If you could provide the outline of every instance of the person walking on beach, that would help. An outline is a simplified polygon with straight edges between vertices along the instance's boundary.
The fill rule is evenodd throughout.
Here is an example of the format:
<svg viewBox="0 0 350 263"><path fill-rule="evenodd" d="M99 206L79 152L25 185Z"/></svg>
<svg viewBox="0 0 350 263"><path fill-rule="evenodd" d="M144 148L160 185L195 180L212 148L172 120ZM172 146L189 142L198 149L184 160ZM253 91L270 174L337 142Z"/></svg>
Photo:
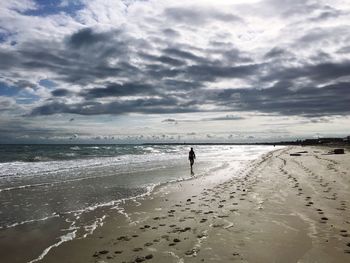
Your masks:
<svg viewBox="0 0 350 263"><path fill-rule="evenodd" d="M191 146L191 150L189 152L189 157L188 157L190 162L191 172L192 175L193 173L193 169L194 159L196 158L195 153L192 147Z"/></svg>

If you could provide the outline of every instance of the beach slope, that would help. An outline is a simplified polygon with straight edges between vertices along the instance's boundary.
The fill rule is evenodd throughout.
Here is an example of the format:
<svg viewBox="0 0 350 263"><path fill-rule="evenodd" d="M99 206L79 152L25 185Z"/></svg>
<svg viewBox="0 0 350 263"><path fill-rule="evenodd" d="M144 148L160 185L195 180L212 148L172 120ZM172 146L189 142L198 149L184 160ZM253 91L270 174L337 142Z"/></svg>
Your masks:
<svg viewBox="0 0 350 263"><path fill-rule="evenodd" d="M331 149L311 147L287 147L269 153L251 163L237 174L229 178L217 180L212 176L161 186L149 196L143 199L127 201L106 219L104 225L100 227L92 234L83 239L76 239L51 250L41 262L260 262L287 262L350 262L350 172L349 153L336 155L326 153Z"/></svg>

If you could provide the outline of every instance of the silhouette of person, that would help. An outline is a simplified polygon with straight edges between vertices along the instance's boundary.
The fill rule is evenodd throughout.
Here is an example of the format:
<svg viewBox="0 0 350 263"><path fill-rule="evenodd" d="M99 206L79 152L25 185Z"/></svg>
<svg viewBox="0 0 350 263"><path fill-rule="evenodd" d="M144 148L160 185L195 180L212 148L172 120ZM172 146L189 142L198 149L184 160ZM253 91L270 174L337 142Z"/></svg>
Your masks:
<svg viewBox="0 0 350 263"><path fill-rule="evenodd" d="M191 172L192 175L193 173L193 169L194 159L196 158L195 153L192 147L191 150L189 152L189 156L188 158L190 162Z"/></svg>

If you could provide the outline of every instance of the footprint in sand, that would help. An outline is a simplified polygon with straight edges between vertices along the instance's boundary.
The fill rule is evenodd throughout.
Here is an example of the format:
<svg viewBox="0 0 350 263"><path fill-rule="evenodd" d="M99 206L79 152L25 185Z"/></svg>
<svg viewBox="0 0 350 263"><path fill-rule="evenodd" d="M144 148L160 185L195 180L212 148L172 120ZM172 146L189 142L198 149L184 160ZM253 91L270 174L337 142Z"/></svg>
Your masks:
<svg viewBox="0 0 350 263"><path fill-rule="evenodd" d="M337 210L344 211L347 209L343 207L339 207L341 208L336 208Z"/></svg>
<svg viewBox="0 0 350 263"><path fill-rule="evenodd" d="M347 230L340 230L340 235L343 237L349 237L349 233L348 235Z"/></svg>
<svg viewBox="0 0 350 263"><path fill-rule="evenodd" d="M161 237L162 239L166 239L168 242L169 238L169 235L162 235Z"/></svg>
<svg viewBox="0 0 350 263"><path fill-rule="evenodd" d="M321 223L326 223L328 220L328 218L326 217L322 217L321 219Z"/></svg>
<svg viewBox="0 0 350 263"><path fill-rule="evenodd" d="M101 254L102 255L104 253L96 252L92 255L92 257L96 257L99 258ZM103 250L102 252L104 252ZM107 251L107 253L108 253L108 252Z"/></svg>
<svg viewBox="0 0 350 263"><path fill-rule="evenodd" d="M116 239L119 241L129 241L132 239L126 236L122 236Z"/></svg>

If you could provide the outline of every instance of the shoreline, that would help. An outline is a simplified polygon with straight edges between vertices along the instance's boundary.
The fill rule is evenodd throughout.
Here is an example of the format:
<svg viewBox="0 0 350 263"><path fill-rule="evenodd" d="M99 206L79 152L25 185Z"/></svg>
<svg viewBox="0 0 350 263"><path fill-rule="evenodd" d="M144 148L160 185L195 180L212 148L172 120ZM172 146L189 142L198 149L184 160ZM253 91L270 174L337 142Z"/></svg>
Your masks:
<svg viewBox="0 0 350 263"><path fill-rule="evenodd" d="M56 180L52 183L37 183L29 185L18 180L21 185L4 190L1 197L4 202L4 208L0 213L9 217L2 218L3 227L0 231L0 258L10 262L34 262L42 257L47 253L56 250L57 246L73 239L79 239L91 234L96 228L104 223L105 215L113 214L113 209L122 209L122 202L130 202L134 199L141 200L150 194L151 190L168 185L179 185L185 181L194 179L189 170L188 162L185 157L179 163L178 158L165 163L160 158L158 163L148 162L141 170L139 165L136 170L126 167L130 172L120 174L111 170L96 169L96 176L91 176L91 171L87 176L81 173L83 178L67 178L65 173L62 180ZM243 151L226 147L217 152L217 148L207 148L196 162L195 177L210 176L226 170L230 166L237 166L236 170L241 166L272 148L246 148L250 149L247 154ZM119 190L128 189L119 183L127 182L131 190L123 196ZM29 210L27 207L37 208L29 216L25 217ZM85 193L87 189L92 189L92 194ZM96 202L95 196L100 197L101 202ZM231 172L222 172L225 177ZM45 181L54 181L49 176ZM158 169L147 169L153 165ZM40 202L30 202L31 198ZM11 202L14 206L9 210ZM108 190L114 188L114 193ZM111 182L110 186L104 182ZM135 191L139 188L143 191ZM61 183L64 187L60 189ZM169 159L170 155L164 159ZM225 158L220 158L221 154ZM17 203L15 198L19 198Z"/></svg>
<svg viewBox="0 0 350 263"><path fill-rule="evenodd" d="M165 219L163 213L166 213L166 220L174 221L179 221L181 225L186 219L178 219L176 215L168 212L176 209L170 209L169 211L165 211L167 207L171 206L177 208L183 206L182 203L192 198L198 197L203 190L212 188L232 178L232 175L227 175L228 171L224 171L223 177L218 178L210 175L177 182L169 183L165 185L157 186L152 193L145 198L139 199L135 198L125 201L122 208L109 216L102 227L97 229L94 233L83 240L76 240L63 244L58 248L53 251L52 256L50 254L41 262L58 262L63 260L69 262L97 262L102 259L95 254L101 251L103 256L107 249L96 249L94 245L100 245L105 244L105 240L110 239L109 243L116 239L124 240L125 234L124 229L126 232L135 231L134 238L139 236L138 231L144 232L148 229L159 230L158 237L167 239L161 231L167 225L174 228L176 224L169 223L158 227L151 225L156 217L156 221ZM234 178L243 182L244 175L251 173L253 168L268 156L270 152L254 160L248 162L246 166L242 167L238 172L240 176ZM84 249L86 257L78 253L70 254L67 258L67 249L74 250ZM160 262L170 259L175 257L171 253L165 252ZM132 249L126 257L132 257L132 253L143 251L140 246ZM198 206L196 212L192 209L182 209L185 213L189 212L197 215L202 206ZM192 221L190 229L195 229L198 220L189 216ZM183 229L172 229L179 233L190 231L185 229L190 226L183 226ZM152 251L151 242L144 242L148 250ZM106 255L112 263L115 258L112 256ZM162 241L155 238L153 244ZM188 199L182 200L185 192ZM120 256L116 262L123 262ZM141 215L147 215L146 218L138 217ZM89 248L91 252L85 252ZM125 262L132 262L130 259ZM147 221L151 221L148 226ZM152 213L152 217L148 213ZM248 170L245 169L248 165Z"/></svg>
<svg viewBox="0 0 350 263"><path fill-rule="evenodd" d="M322 262L346 262L350 260L350 214L348 208L350 177L349 151L342 155L326 155L329 148L317 147L290 147L274 150L248 163L246 167L239 170L233 175L233 170L224 170L220 176L205 176L155 187L152 193L144 197L125 200L112 211L108 208L102 207L91 217L105 213L109 216L101 221L93 233L83 238L76 238L50 250L40 262L211 262ZM304 152L299 156L289 156L296 152Z"/></svg>

